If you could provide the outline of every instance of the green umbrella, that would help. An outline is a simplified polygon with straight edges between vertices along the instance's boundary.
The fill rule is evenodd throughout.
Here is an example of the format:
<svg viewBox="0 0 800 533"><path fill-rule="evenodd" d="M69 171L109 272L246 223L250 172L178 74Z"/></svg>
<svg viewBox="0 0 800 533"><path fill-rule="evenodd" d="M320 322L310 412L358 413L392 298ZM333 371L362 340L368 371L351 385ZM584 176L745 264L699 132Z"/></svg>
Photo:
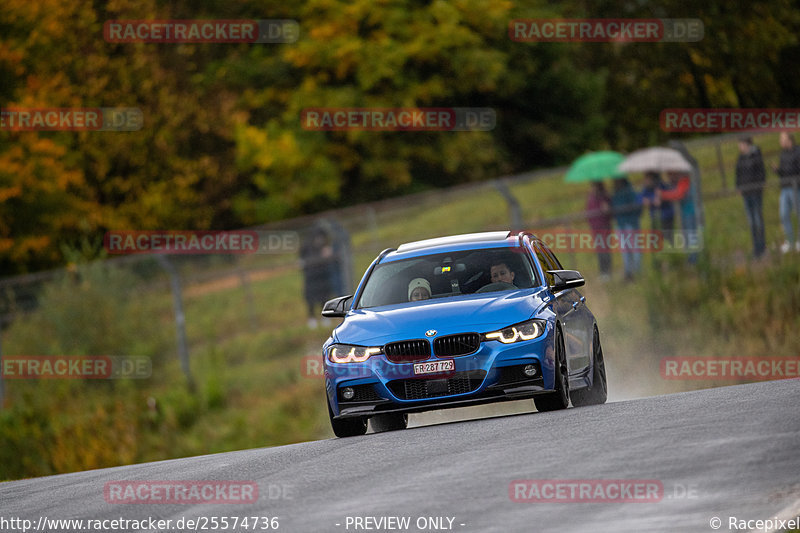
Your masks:
<svg viewBox="0 0 800 533"><path fill-rule="evenodd" d="M565 182L570 183L577 183L589 181L601 181L607 178L614 178L625 177L625 174L617 170L618 165L626 158L622 154L612 151L599 151L585 154L574 161L567 172Z"/></svg>

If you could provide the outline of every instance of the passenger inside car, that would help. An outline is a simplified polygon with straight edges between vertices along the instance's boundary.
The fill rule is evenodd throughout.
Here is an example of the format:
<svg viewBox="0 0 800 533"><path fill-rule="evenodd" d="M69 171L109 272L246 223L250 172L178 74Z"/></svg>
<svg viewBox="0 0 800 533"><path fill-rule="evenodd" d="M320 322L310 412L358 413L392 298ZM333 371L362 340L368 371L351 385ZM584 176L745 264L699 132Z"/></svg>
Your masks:
<svg viewBox="0 0 800 533"><path fill-rule="evenodd" d="M429 299L431 296L431 290L430 283L424 278L415 278L409 283L408 290L408 301L416 301Z"/></svg>

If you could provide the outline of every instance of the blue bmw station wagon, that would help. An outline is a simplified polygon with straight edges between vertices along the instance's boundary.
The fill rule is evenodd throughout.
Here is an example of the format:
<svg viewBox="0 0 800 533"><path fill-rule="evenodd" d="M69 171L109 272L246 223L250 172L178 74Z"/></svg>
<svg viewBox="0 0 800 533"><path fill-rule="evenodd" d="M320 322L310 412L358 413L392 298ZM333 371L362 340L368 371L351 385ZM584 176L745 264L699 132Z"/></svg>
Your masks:
<svg viewBox="0 0 800 533"><path fill-rule="evenodd" d="M529 233L489 232L438 238L410 243L382 251L369 267L354 294L327 301L322 316L344 318L323 347L324 375L332 431L339 437L365 435L369 422L375 432L407 428L408 413L491 402L532 398L539 412L578 406L605 403L607 395L606 373L597 323L578 288L585 283L579 272L565 269L544 242Z"/></svg>

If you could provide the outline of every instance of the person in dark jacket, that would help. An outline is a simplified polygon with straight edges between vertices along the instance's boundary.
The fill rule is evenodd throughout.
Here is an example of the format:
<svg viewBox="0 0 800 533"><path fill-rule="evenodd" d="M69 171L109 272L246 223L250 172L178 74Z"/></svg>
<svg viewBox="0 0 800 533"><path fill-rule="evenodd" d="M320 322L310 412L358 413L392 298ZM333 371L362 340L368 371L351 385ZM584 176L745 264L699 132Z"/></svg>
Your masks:
<svg viewBox="0 0 800 533"><path fill-rule="evenodd" d="M611 201L607 194L603 182L592 182L592 186L585 208L586 216L593 234L594 242L607 242L606 237L612 226L611 205ZM606 281L610 279L611 271L611 256L608 250L604 248L597 250L601 280Z"/></svg>
<svg viewBox="0 0 800 533"><path fill-rule="evenodd" d="M753 254L754 258L760 258L766 250L765 231L763 216L763 190L766 177L762 154L759 148L754 144L751 137L743 137L739 142L740 155L737 161L736 170L736 188L742 195L753 242Z"/></svg>
<svg viewBox="0 0 800 533"><path fill-rule="evenodd" d="M627 178L614 179L614 190L611 200L612 209L615 217L618 231L620 235L620 242L624 242L622 237L626 234L636 233L640 228L640 219L642 208L638 195ZM622 246L621 251L623 260L625 280L632 280L641 267L641 252Z"/></svg>
<svg viewBox="0 0 800 533"><path fill-rule="evenodd" d="M795 213L800 226L800 194L798 190L800 186L800 147L795 144L793 136L786 132L781 132L780 139L781 151L779 165L773 166L773 170L777 173L780 179L781 192L779 202L779 213L785 236L785 241L781 247L781 252L785 254L791 250L793 241L796 252L800 252L800 228L799 226L796 242L792 218L792 213Z"/></svg>
<svg viewBox="0 0 800 533"><path fill-rule="evenodd" d="M334 254L331 237L322 221L317 221L305 233L301 241L300 256L304 280L304 296L308 311L308 326L315 329L319 324L316 317L323 304L328 300L336 296L332 282L331 272L335 267L336 258Z"/></svg>

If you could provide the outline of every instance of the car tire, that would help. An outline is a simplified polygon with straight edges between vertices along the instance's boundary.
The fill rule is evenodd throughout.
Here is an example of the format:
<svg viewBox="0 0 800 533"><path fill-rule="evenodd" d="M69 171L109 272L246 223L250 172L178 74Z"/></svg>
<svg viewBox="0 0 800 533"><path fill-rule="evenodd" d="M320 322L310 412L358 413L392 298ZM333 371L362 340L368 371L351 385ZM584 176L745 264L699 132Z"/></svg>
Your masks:
<svg viewBox="0 0 800 533"><path fill-rule="evenodd" d="M538 411L542 412L560 410L568 407L570 399L568 376L565 347L562 333L560 327L557 327L555 337L555 392L536 396L534 398L534 402Z"/></svg>
<svg viewBox="0 0 800 533"><path fill-rule="evenodd" d="M593 372L592 385L586 388L573 391L571 397L574 406L600 405L606 402L607 398L607 379L603 353L597 328L595 326L593 336Z"/></svg>
<svg viewBox="0 0 800 533"><path fill-rule="evenodd" d="M408 424L408 413L386 413L388 414L377 415L370 418L369 423L374 433L389 431L393 431L406 429Z"/></svg>
<svg viewBox="0 0 800 533"><path fill-rule="evenodd" d="M330 403L328 403L329 416L332 428L335 436L341 438L365 435L367 429L367 419L363 417L335 420L333 417Z"/></svg>

